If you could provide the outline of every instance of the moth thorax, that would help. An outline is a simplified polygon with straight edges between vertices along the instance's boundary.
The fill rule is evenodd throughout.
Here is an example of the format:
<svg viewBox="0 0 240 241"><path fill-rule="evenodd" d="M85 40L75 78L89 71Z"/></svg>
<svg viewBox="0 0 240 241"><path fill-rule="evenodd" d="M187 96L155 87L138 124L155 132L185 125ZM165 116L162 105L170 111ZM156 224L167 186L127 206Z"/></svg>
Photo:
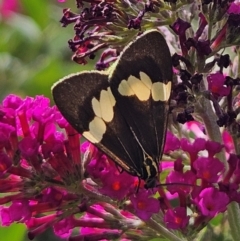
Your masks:
<svg viewBox="0 0 240 241"><path fill-rule="evenodd" d="M143 177L146 181L146 179L150 179L157 176L158 172L158 168L156 163L152 157L148 156L146 156L144 160L143 171L143 176L145 177Z"/></svg>

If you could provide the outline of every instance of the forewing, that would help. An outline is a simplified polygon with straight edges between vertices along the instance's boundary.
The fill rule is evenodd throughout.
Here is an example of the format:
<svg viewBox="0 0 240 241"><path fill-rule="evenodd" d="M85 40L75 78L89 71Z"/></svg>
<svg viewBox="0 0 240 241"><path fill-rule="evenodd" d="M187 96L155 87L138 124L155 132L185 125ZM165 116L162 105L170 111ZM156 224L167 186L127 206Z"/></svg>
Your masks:
<svg viewBox="0 0 240 241"><path fill-rule="evenodd" d="M118 107L115 97L112 94L109 84L107 75L97 71L93 71L91 72L84 72L68 76L55 84L52 89L53 97L56 104L61 113L72 126L87 139L98 147L104 152L125 170L133 175L140 176L135 161L142 157L142 153L133 137L132 133L129 126Z"/></svg>
<svg viewBox="0 0 240 241"><path fill-rule="evenodd" d="M125 120L131 128L132 132L144 151L158 162L161 157L165 139L166 130L168 115L168 102L171 90L172 72L172 68L170 52L165 40L161 34L155 30L150 32L145 33L127 47L120 57L118 62L109 77L111 89L121 112ZM140 160L137 164L140 171L143 164Z"/></svg>

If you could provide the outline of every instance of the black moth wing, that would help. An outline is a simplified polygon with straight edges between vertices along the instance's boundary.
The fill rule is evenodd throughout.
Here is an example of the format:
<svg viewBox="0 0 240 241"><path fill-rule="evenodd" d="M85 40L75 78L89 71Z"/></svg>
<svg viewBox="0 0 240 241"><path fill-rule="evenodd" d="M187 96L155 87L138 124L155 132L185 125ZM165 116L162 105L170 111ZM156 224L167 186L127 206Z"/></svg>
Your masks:
<svg viewBox="0 0 240 241"><path fill-rule="evenodd" d="M131 130L136 140L136 145L152 158L157 166L162 156L167 126L168 114L168 104L171 90L172 72L172 65L170 52L165 40L161 34L157 30L153 30L142 35L134 42L129 45L123 52L109 77L111 89L120 111ZM140 156L137 153L131 158L135 160L136 169L140 174L142 179L151 179L154 173L147 173L146 164L144 168L144 157L142 152Z"/></svg>
<svg viewBox="0 0 240 241"><path fill-rule="evenodd" d="M137 145L126 121L119 110L118 106L109 86L108 75L97 71L93 71L91 72L83 72L67 76L55 84L52 89L53 98L59 110L69 123L80 133L87 139L99 148L111 158L126 171L135 176L139 176L141 175L137 172L138 168L135 157L143 154Z"/></svg>

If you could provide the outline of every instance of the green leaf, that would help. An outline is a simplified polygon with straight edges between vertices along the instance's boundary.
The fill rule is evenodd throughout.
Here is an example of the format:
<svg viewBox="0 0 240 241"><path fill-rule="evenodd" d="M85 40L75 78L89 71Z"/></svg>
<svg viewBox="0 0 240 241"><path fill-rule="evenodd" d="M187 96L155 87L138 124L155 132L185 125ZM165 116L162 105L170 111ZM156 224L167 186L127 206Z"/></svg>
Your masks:
<svg viewBox="0 0 240 241"><path fill-rule="evenodd" d="M219 214L215 217L212 219L210 223L214 226L216 226L220 224L221 224L223 218L223 214L219 213L221 214Z"/></svg>
<svg viewBox="0 0 240 241"><path fill-rule="evenodd" d="M8 241L23 241L25 236L26 236L26 229L24 225L22 224L12 224L11 226L7 227L0 227L0 237L2 237L1 240Z"/></svg>
<svg viewBox="0 0 240 241"><path fill-rule="evenodd" d="M162 237L163 238L158 237L160 238L155 238L148 241L168 241L168 240Z"/></svg>

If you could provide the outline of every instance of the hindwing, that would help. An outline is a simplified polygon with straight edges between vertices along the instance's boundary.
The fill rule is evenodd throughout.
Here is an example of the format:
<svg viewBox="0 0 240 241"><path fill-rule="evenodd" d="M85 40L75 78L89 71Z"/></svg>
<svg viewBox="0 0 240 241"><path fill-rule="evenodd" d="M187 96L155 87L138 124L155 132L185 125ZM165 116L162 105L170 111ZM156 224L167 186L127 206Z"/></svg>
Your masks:
<svg viewBox="0 0 240 241"><path fill-rule="evenodd" d="M84 72L68 76L58 82L52 89L54 100L58 108L62 114L71 125L88 140L98 147L104 152L126 171L133 175L140 176L140 174L136 172L137 168L135 161L141 152L135 144L132 134L129 130L129 126L119 110L114 97L111 91L107 75L95 71L90 72Z"/></svg>

